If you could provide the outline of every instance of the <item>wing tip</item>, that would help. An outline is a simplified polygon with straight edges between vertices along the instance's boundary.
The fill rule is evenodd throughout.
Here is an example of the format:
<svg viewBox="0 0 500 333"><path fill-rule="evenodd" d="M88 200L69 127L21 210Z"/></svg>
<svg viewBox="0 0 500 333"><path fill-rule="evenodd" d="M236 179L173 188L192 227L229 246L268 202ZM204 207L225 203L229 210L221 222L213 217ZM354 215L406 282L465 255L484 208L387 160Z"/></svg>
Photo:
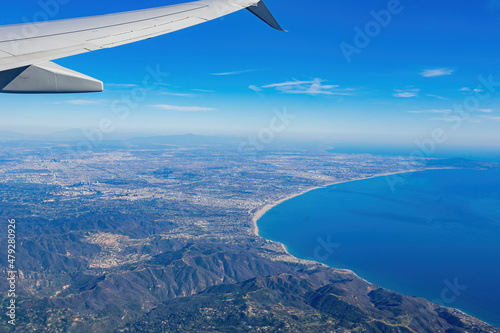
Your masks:
<svg viewBox="0 0 500 333"><path fill-rule="evenodd" d="M251 6L247 7L248 10L258 17L263 21L273 28L279 31L285 32L289 32L287 30L283 29L266 5L263 0L260 0L259 2Z"/></svg>

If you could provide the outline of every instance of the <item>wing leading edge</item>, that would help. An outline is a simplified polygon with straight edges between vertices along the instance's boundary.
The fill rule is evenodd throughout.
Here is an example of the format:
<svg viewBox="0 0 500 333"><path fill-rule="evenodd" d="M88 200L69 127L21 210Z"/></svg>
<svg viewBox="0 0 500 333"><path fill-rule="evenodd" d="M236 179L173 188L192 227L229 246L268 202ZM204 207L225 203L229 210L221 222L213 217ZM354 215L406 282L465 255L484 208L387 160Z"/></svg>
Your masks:
<svg viewBox="0 0 500 333"><path fill-rule="evenodd" d="M218 18L246 8L275 29L283 30L262 0L203 0L193 2L150 9L82 18L53 21L38 25L34 24L11 25L0 27L0 93L72 93L99 92L103 90L102 82L74 71L62 67L51 62L53 60L106 48L114 47L166 34Z"/></svg>

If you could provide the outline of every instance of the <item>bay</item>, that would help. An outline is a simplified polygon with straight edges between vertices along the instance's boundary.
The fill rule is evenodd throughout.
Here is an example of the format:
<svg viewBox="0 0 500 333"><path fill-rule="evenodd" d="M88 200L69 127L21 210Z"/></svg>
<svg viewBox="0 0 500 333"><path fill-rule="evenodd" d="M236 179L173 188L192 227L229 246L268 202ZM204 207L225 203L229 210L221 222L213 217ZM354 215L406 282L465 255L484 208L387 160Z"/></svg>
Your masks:
<svg viewBox="0 0 500 333"><path fill-rule="evenodd" d="M398 178L390 176L343 183L312 191L284 202L268 211L258 222L259 234L264 238L283 243L291 254L300 258L320 261L332 267L351 269L361 277L382 287L410 296L424 297L439 304L460 309L493 325L500 326L500 200L500 170L431 170L405 174Z"/></svg>

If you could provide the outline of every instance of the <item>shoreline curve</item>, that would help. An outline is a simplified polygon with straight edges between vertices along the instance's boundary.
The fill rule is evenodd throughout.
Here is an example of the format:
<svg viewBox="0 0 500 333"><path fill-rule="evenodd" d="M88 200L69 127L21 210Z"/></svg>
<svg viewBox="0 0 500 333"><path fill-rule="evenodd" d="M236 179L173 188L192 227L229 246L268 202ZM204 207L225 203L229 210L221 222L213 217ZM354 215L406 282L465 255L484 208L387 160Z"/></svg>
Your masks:
<svg viewBox="0 0 500 333"><path fill-rule="evenodd" d="M325 185L312 187L304 190L298 193L292 194L284 198L274 202L265 205L255 212L252 217L252 231L255 236L265 238L259 235L258 220L265 215L268 211L284 202L312 191L329 187L335 185L352 182L384 177L395 175L404 174L409 174L419 172L434 170L443 170L454 169L452 168L431 168L427 169L421 169L409 170L394 172L379 174L367 177L355 179L338 181L331 183ZM286 245L281 244L285 250L288 255L292 255L286 250Z"/></svg>
<svg viewBox="0 0 500 333"><path fill-rule="evenodd" d="M349 180L344 180L331 183L321 186L317 186L306 189L298 193L290 195L282 199L265 205L255 212L252 217L252 230L254 235L261 238L267 239L259 235L258 220L268 212L268 211L284 202L312 191L329 187L334 185L358 181L403 174L410 174L420 172L435 170L452 170L457 168L450 167L452 168L433 168L419 169L387 173L379 174L367 177ZM280 242L272 241L278 244L280 244L286 254L300 261L310 261L308 260L299 258L293 255L287 250L286 245ZM456 308L452 308L468 316L476 319L494 327L497 327L471 315L460 309ZM362 280L370 284L375 284L357 275L354 271L348 269L341 269L342 270L350 272ZM313 261L315 263L335 269L339 269L335 267L327 265L318 261Z"/></svg>

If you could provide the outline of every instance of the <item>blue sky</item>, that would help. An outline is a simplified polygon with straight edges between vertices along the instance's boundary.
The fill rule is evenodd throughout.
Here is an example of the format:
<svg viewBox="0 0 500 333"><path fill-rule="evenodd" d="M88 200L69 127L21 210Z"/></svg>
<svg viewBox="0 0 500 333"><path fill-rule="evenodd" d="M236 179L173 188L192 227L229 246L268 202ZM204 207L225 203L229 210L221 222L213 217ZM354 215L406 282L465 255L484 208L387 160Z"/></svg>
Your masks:
<svg viewBox="0 0 500 333"><path fill-rule="evenodd" d="M58 64L105 81L105 92L97 94L36 96L0 95L0 130L36 133L45 133L73 128L94 129L104 118L112 121L114 133L256 135L270 126L277 110L285 110L294 117L276 136L333 142L412 144L432 138L432 133L440 129L446 137L442 145L500 147L500 83L500 32L500 1L480 0L473 2L457 1L403 0L399 1L349 0L286 1L266 0L267 4L288 33L276 32L245 10L224 18L150 40L111 49L58 60ZM166 5L176 2L151 0L137 1L125 0L119 1L71 0L61 7L54 19L93 15ZM5 3L0 25L30 21L41 8L39 1L27 0L21 5L13 2ZM142 90L143 79L151 69L163 72L162 81L146 91ZM136 98L126 117L114 111L129 98Z"/></svg>

